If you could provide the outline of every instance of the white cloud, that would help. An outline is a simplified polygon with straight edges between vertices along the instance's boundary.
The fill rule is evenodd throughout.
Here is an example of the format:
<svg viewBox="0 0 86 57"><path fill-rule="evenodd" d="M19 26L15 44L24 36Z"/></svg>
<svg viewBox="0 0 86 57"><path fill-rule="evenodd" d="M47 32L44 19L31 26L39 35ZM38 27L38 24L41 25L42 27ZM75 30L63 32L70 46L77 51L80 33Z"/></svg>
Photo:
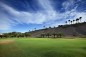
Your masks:
<svg viewBox="0 0 86 57"><path fill-rule="evenodd" d="M73 9L69 11L67 10L68 8L69 7L75 3L74 0L71 0L63 2L63 4L62 4L66 11L67 12L61 13L57 12L54 10L52 5L51 4L50 0L38 0L39 3L42 8L44 8L44 10L36 12L36 13L27 12L23 11L18 11L13 8L12 7L2 3L0 3L0 6L6 11L14 18L12 19L9 18L11 17L2 12L1 14L0 12L0 19L1 17L0 22L0 30L5 30L11 28L13 26L21 23L22 25L22 23L31 24L41 24L45 23L45 25L50 26L58 26L60 24L64 24L66 20L71 19L72 20L77 18L81 16L82 17L82 21L85 21L86 19L85 20L86 16L86 13L84 12L77 12L76 9L78 6L77 4ZM55 20L60 20L60 23L59 21L55 22L57 21ZM71 1L73 2L70 2ZM16 21L13 21L14 20Z"/></svg>
<svg viewBox="0 0 86 57"><path fill-rule="evenodd" d="M79 5L76 4L77 1L73 0L66 0L66 1L62 3L63 8L67 11L70 10L70 9L75 7Z"/></svg>
<svg viewBox="0 0 86 57"><path fill-rule="evenodd" d="M10 18L9 20L8 14L7 16L3 11L0 11L0 30L6 30L10 28L10 26L13 26L17 24L18 23L13 22Z"/></svg>
<svg viewBox="0 0 86 57"><path fill-rule="evenodd" d="M42 7L46 10L44 11L52 11L53 9L53 7L51 5L50 0L38 0L39 3L41 7Z"/></svg>
<svg viewBox="0 0 86 57"><path fill-rule="evenodd" d="M2 3L0 3L1 6L5 11L8 11L9 14L13 17L14 20L16 20L18 23L27 23L28 24L32 23L32 24L43 24L44 22L47 22L54 19L56 19L56 16L57 16L56 12L52 9L52 6L50 5L50 2L47 0L47 2L46 2L42 0L43 3L40 2L41 5L45 10L44 11L40 11L36 13L25 12L25 11L17 11L17 10L15 10L15 9L7 5ZM6 19L8 18L5 15ZM44 5L43 5L44 4ZM49 11L48 10L49 10ZM6 14L5 14L6 15ZM3 15L4 16L4 15ZM7 21L8 22L8 21ZM13 21L12 22L13 22Z"/></svg>

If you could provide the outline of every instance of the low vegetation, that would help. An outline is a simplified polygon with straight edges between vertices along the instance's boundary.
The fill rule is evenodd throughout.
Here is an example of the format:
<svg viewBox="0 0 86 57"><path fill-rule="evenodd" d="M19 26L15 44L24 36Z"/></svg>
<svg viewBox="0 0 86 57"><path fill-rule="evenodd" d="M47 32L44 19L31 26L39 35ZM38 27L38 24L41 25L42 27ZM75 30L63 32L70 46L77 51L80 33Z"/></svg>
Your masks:
<svg viewBox="0 0 86 57"><path fill-rule="evenodd" d="M25 37L30 37L30 34L27 32L23 33L19 32L11 32L7 33L2 33L4 34L0 35L0 38L8 38L11 37L9 38L18 37L16 38Z"/></svg>

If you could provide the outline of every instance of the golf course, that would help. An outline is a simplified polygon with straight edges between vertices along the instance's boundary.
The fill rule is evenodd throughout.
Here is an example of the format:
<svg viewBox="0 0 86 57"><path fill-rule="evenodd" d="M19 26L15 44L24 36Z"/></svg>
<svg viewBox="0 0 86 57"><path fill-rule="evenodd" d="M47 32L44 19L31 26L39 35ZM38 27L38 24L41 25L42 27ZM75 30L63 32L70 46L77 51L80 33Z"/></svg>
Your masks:
<svg viewBox="0 0 86 57"><path fill-rule="evenodd" d="M0 0L0 57L86 57L86 0Z"/></svg>
<svg viewBox="0 0 86 57"><path fill-rule="evenodd" d="M0 40L0 57L86 57L86 38L76 38L72 39L66 38L55 38L57 39L51 38L3 38L1 39Z"/></svg>

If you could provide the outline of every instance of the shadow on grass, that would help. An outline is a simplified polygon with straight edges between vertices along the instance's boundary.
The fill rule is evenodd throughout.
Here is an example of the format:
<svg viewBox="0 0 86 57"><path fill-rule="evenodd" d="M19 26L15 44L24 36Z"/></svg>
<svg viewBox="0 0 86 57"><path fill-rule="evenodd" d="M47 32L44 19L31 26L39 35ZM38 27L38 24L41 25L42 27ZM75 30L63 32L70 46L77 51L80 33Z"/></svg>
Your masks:
<svg viewBox="0 0 86 57"><path fill-rule="evenodd" d="M66 53L54 51L49 51L44 53L43 52L42 57L72 57L72 55Z"/></svg>

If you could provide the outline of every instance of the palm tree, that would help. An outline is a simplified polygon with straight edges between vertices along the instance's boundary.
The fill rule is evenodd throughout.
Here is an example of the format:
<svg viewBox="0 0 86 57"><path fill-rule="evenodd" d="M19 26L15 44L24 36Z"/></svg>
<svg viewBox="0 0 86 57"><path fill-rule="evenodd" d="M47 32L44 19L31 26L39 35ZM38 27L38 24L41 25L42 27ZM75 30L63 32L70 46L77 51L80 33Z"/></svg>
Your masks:
<svg viewBox="0 0 86 57"><path fill-rule="evenodd" d="M45 26L43 26L44 28L45 30Z"/></svg>
<svg viewBox="0 0 86 57"><path fill-rule="evenodd" d="M67 26L67 21L65 22L66 24Z"/></svg>
<svg viewBox="0 0 86 57"><path fill-rule="evenodd" d="M72 21L70 21L71 23L72 25Z"/></svg>
<svg viewBox="0 0 86 57"><path fill-rule="evenodd" d="M56 28L55 25L54 28Z"/></svg>
<svg viewBox="0 0 86 57"><path fill-rule="evenodd" d="M33 29L36 30L36 28Z"/></svg>
<svg viewBox="0 0 86 57"><path fill-rule="evenodd" d="M76 20L73 20L73 25L75 21Z"/></svg>
<svg viewBox="0 0 86 57"><path fill-rule="evenodd" d="M51 28L50 25L49 28Z"/></svg>
<svg viewBox="0 0 86 57"><path fill-rule="evenodd" d="M79 19L77 17L76 22L77 23L79 23Z"/></svg>
<svg viewBox="0 0 86 57"><path fill-rule="evenodd" d="M82 18L83 17L79 17L80 23Z"/></svg>
<svg viewBox="0 0 86 57"><path fill-rule="evenodd" d="M29 31L30 33L30 30Z"/></svg>
<svg viewBox="0 0 86 57"><path fill-rule="evenodd" d="M70 20L68 20L68 21L70 25Z"/></svg>

